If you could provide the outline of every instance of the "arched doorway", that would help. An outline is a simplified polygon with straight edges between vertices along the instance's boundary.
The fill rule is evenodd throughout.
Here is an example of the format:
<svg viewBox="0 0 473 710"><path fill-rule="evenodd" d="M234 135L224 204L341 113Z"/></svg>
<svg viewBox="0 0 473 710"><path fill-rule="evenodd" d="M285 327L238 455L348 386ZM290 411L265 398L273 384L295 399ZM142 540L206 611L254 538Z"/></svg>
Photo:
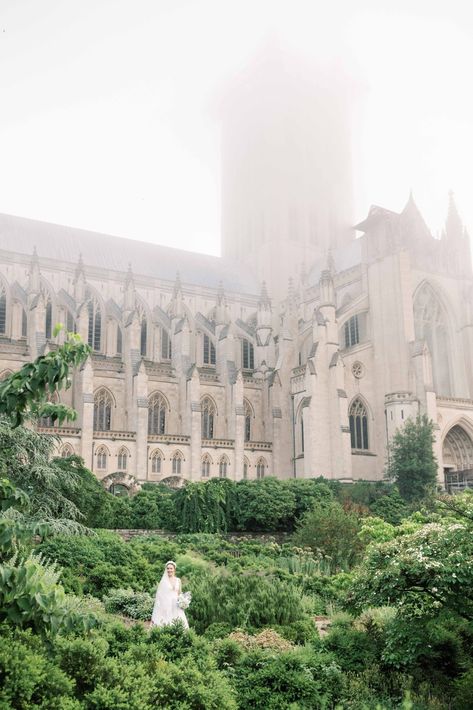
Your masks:
<svg viewBox="0 0 473 710"><path fill-rule="evenodd" d="M445 486L448 492L453 492L473 487L473 441L467 432L461 425L457 424L452 427L444 438L442 454L445 479Z"/></svg>

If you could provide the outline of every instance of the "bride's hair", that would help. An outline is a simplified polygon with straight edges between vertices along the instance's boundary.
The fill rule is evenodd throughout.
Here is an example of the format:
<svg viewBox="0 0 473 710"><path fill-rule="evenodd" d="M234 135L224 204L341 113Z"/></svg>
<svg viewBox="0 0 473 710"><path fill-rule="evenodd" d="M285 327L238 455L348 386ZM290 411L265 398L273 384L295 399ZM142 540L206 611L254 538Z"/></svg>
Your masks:
<svg viewBox="0 0 473 710"><path fill-rule="evenodd" d="M171 560L170 560L166 562L165 567L166 569L168 566L169 565L173 565L173 566L176 571L177 566L175 562Z"/></svg>

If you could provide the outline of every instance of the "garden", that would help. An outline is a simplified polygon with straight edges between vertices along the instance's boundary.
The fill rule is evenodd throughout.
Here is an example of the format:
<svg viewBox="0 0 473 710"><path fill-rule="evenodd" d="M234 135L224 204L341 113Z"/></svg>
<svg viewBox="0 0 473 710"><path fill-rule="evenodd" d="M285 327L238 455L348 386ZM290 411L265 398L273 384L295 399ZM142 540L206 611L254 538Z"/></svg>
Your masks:
<svg viewBox="0 0 473 710"><path fill-rule="evenodd" d="M71 335L65 345L23 368L0 385L0 708L79 710L146 710L159 707L184 709L309 708L360 710L471 708L473 704L473 498L468 492L450 498L435 491L435 462L431 452L432 424L423 418L411 422L393 439L389 480L375 484L363 482L345 486L325 479L240 481L213 480L173 489L149 484L131 498L115 497L105 491L79 458L56 459L53 440L29 426L30 420L46 413L60 421L75 414L47 401L44 393L68 385L69 371L87 357L87 347ZM149 629L156 586L168 559L174 559L185 590L192 592L192 602L186 612L191 628L187 632L179 625ZM161 531L125 540L112 529L121 527Z"/></svg>

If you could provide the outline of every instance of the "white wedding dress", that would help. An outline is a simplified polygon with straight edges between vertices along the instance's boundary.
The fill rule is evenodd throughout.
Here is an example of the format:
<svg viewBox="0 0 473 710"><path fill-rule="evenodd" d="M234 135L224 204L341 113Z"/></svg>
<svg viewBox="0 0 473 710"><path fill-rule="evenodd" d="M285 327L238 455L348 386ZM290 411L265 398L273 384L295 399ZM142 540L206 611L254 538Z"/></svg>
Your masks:
<svg viewBox="0 0 473 710"><path fill-rule="evenodd" d="M151 621L151 626L163 626L172 624L175 621L180 621L183 625L188 630L189 626L184 610L179 608L177 604L178 597L181 592L181 583L180 579L174 576L170 578L165 572L158 586L153 609Z"/></svg>

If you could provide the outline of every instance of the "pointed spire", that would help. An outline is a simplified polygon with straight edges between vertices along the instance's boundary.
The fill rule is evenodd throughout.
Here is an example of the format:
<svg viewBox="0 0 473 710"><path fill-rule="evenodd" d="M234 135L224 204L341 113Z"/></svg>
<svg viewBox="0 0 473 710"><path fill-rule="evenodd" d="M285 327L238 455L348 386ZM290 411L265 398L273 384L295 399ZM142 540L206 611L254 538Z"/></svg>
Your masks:
<svg viewBox="0 0 473 710"><path fill-rule="evenodd" d="M182 293L182 286L181 282L180 273L178 270L176 273L176 277L173 290L173 297L176 298L178 294Z"/></svg>
<svg viewBox="0 0 473 710"><path fill-rule="evenodd" d="M29 291L32 295L40 292L40 272L39 261L36 246L34 246L31 261L29 276Z"/></svg>
<svg viewBox="0 0 473 710"><path fill-rule="evenodd" d="M217 303L218 305L222 305L225 301L225 293L222 280L220 280L218 284L217 297Z"/></svg>
<svg viewBox="0 0 473 710"><path fill-rule="evenodd" d="M266 283L263 279L260 297L258 303L259 306L263 306L267 307L271 305L271 302L268 293Z"/></svg>
<svg viewBox="0 0 473 710"><path fill-rule="evenodd" d="M447 238L452 239L457 239L464 236L464 228L459 214L454 196L454 192L450 189L449 194L448 214L445 225Z"/></svg>
<svg viewBox="0 0 473 710"><path fill-rule="evenodd" d="M327 270L331 273L329 274L333 275L337 272L336 271L335 263L331 247L328 249L327 258Z"/></svg>
<svg viewBox="0 0 473 710"><path fill-rule="evenodd" d="M75 299L78 304L82 303L85 298L85 277L84 264L81 252L79 254L78 262L75 270L74 285L74 295Z"/></svg>
<svg viewBox="0 0 473 710"><path fill-rule="evenodd" d="M125 281L125 288L129 288L131 285L134 289L134 279L131 262L129 262Z"/></svg>

